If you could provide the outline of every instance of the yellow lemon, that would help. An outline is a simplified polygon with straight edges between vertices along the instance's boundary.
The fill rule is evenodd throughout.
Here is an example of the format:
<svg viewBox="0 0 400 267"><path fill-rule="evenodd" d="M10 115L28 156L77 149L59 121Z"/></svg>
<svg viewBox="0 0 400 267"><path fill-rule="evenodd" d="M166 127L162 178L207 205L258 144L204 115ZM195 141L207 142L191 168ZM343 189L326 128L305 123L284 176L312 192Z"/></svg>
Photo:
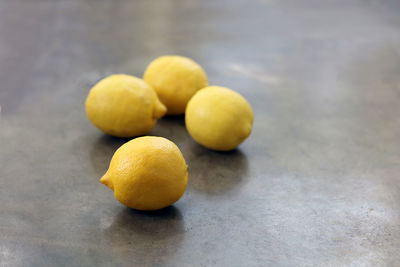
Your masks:
<svg viewBox="0 0 400 267"><path fill-rule="evenodd" d="M167 108L167 115L178 115L184 113L187 103L190 99L198 90L207 86L208 82L206 74L202 67L192 60L186 57L178 56L163 56L156 59L150 63L145 72L143 78L146 82L152 86L157 93L161 101Z"/></svg>
<svg viewBox="0 0 400 267"><path fill-rule="evenodd" d="M249 104L239 93L227 88L216 86L209 86L199 91L192 97L187 106L185 117L186 126L191 136L200 144L210 149L222 151L226 151L234 149L246 139L251 134L253 119L253 112Z"/></svg>
<svg viewBox="0 0 400 267"><path fill-rule="evenodd" d="M148 84L141 79L129 75L121 74L116 74L105 78L100 81L91 89L86 101L86 112L89 119L95 126L107 134L119 137L130 137L143 135L151 131L157 120L166 113L166 108L159 100L155 92Z"/></svg>
<svg viewBox="0 0 400 267"><path fill-rule="evenodd" d="M188 176L187 165L178 147L172 142L162 137L154 137L147 136L134 139L124 144L117 150L112 158L108 171L100 180L104 184L113 190L115 198L123 204L129 207L139 210L157 210L171 205L181 198L187 186Z"/></svg>

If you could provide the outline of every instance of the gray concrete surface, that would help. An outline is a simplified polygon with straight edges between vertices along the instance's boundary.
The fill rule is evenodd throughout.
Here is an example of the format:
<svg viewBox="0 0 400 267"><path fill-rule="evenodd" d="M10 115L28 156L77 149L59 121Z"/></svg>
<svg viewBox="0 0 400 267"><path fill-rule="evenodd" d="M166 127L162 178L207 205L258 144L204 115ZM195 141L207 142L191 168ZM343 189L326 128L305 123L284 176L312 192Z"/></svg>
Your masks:
<svg viewBox="0 0 400 267"><path fill-rule="evenodd" d="M0 5L0 102L2 109L0 143L0 266L344 266L400 266L400 1L295 0L221 1L89 1L1 0ZM206 150L195 143L186 132L183 117L163 118L150 134L170 138L180 147L190 167L189 185L184 197L171 207L156 213L137 212L124 207L115 200L111 191L98 182L116 148L127 141L106 136L93 127L85 117L84 102L89 89L97 80L112 73L127 73L140 76L151 59L164 54L178 54L192 57L206 69L211 84L227 86L237 90L249 100L255 112L255 121L252 135L239 149L230 153L218 153Z"/></svg>

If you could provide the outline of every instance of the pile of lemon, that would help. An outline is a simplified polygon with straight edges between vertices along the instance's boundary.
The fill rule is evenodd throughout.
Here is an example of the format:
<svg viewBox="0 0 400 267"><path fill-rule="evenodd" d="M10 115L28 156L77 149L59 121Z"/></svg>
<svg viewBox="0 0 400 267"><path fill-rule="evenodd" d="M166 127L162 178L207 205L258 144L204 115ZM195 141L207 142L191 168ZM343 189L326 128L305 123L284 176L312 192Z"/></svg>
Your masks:
<svg viewBox="0 0 400 267"><path fill-rule="evenodd" d="M113 156L108 170L100 181L114 191L115 198L126 206L140 210L157 210L168 206L180 199L186 189L188 178L188 172L186 163L179 148L172 142L162 137L144 136L150 132L158 120L165 115L178 115L185 114L185 124L190 135L200 144L212 150L223 151L233 150L250 135L253 122L253 113L248 101L238 93L230 89L218 86L208 86L208 81L206 73L200 65L188 58L180 56L162 56L151 62L145 71L142 79L124 74L112 75L101 80L91 89L86 101L86 112L89 119L97 128L110 135L125 138L130 137L143 136L130 141L120 147Z"/></svg>

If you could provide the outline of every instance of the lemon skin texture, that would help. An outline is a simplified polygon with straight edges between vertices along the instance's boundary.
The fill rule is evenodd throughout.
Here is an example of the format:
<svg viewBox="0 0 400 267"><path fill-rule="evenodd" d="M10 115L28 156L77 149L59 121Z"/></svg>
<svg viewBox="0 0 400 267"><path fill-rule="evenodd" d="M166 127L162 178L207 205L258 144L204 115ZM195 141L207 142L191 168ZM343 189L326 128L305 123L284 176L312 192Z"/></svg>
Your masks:
<svg viewBox="0 0 400 267"><path fill-rule="evenodd" d="M144 73L143 79L152 86L158 95L161 101L167 108L167 115L179 115L184 113L187 103L190 99L198 90L203 88L208 85L207 75L201 66L189 58L180 56L161 56L150 63Z"/></svg>
<svg viewBox="0 0 400 267"><path fill-rule="evenodd" d="M180 199L186 188L188 180L188 173L186 163L179 149L174 143L163 137L154 137L147 136L134 139L121 146L115 153L112 159L108 170L104 176L99 181L112 189L117 200L128 207L139 210L157 210L171 205Z"/></svg>
<svg viewBox="0 0 400 267"><path fill-rule="evenodd" d="M191 136L200 144L210 149L220 151L226 151L233 150L243 142L251 133L253 121L253 112L251 107L244 97L238 93L228 88L217 86L209 86L199 91L192 97L187 106L185 117L185 121L187 129Z"/></svg>
<svg viewBox="0 0 400 267"><path fill-rule="evenodd" d="M90 91L85 103L87 115L89 119L97 128L110 135L118 137L130 137L143 135L151 131L158 119L162 117L166 112L166 108L159 100L153 89L145 82L141 79L136 77L124 74L116 74L105 78L98 82Z"/></svg>

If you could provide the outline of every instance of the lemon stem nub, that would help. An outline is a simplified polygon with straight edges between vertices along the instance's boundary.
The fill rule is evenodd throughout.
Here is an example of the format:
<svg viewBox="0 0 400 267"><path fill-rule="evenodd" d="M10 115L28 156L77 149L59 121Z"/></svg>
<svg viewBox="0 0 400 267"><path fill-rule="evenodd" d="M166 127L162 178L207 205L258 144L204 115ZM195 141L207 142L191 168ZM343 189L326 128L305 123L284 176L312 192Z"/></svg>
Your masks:
<svg viewBox="0 0 400 267"><path fill-rule="evenodd" d="M154 108L153 113L153 114L152 118L156 120L157 120L165 115L167 111L166 107L160 102L159 101L158 99L157 102Z"/></svg>
<svg viewBox="0 0 400 267"><path fill-rule="evenodd" d="M100 180L100 182L107 186L108 187L113 190L114 189L113 186L112 182L109 176L107 176L107 172Z"/></svg>

